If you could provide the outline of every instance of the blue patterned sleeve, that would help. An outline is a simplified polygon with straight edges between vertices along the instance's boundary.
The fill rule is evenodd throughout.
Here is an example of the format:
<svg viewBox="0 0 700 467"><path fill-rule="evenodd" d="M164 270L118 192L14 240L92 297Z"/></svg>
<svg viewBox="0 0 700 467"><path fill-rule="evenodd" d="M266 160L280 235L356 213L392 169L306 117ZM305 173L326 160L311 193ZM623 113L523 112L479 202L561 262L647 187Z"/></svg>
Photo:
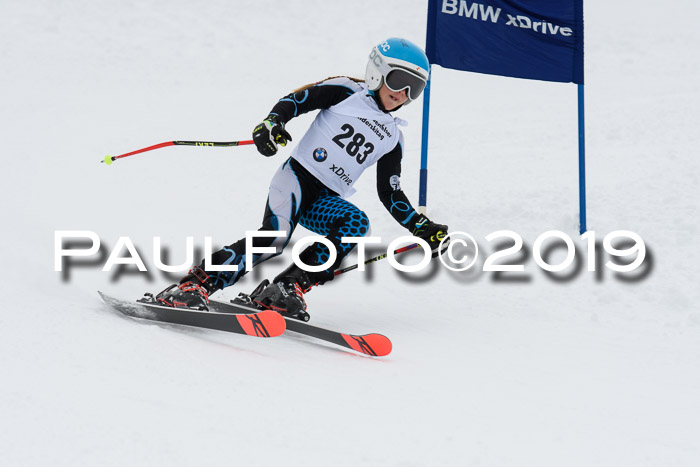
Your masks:
<svg viewBox="0 0 700 467"><path fill-rule="evenodd" d="M383 156L377 163L377 189L379 197L385 207L395 220L406 228L410 230L411 226L410 221L417 213L404 193L401 189L400 183L402 152L402 145L400 141L393 150Z"/></svg>
<svg viewBox="0 0 700 467"><path fill-rule="evenodd" d="M315 110L325 109L337 104L350 96L359 89L359 85L348 78L334 78L316 83L308 88L298 92L289 94L278 101L272 109L269 115L276 116L277 120L286 123L293 118L305 113Z"/></svg>

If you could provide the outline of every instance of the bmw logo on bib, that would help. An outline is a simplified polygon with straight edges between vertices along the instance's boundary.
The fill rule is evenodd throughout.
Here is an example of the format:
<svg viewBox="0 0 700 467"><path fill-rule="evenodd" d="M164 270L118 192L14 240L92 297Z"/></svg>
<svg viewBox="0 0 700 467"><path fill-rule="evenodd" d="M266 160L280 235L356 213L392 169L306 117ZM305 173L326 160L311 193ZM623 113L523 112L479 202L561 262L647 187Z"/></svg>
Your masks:
<svg viewBox="0 0 700 467"><path fill-rule="evenodd" d="M318 162L322 162L326 160L328 156L327 151L323 148L319 148L314 149L313 156L314 160Z"/></svg>

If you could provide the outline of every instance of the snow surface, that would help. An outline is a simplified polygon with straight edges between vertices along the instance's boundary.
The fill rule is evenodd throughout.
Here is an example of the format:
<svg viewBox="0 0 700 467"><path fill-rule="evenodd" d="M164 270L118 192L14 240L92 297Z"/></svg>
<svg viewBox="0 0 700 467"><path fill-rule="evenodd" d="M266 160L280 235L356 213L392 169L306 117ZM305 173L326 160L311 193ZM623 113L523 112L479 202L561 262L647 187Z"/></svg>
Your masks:
<svg viewBox="0 0 700 467"><path fill-rule="evenodd" d="M390 336L395 348L388 358L373 359L293 335L268 340L140 322L117 315L100 302L96 290L127 298L163 288L172 280L153 269L150 274L100 272L119 236L129 236L152 269L152 238L159 235L171 251L171 264L185 261L184 238L212 236L219 245L234 241L260 224L269 178L291 148L274 158L264 159L252 148L166 148L105 166L100 159L169 140L244 140L277 99L299 85L334 75L362 76L369 48L389 35L425 43L425 0L328 2L318 0L257 2L132 0L2 1L0 26L3 229L3 306L0 315L0 459L7 466L351 465L400 466L700 466L700 322L697 249L700 124L698 2L678 0L658 3L630 1L586 2L586 90L589 226L599 237L620 228L640 234L650 250L642 278L626 281L600 265L598 274L582 270L566 281L552 281L526 255L524 281L496 281L492 272L451 273L440 266L423 273L400 275L385 260L311 292L308 298L314 324L353 333L380 332ZM476 237L486 253L494 250L484 236L505 228L520 233L529 249L539 234L557 228L574 238L585 266L585 242L578 238L576 86L463 73L435 67L431 110L429 215ZM54 271L54 231L91 230L101 236L103 256L63 274ZM417 204L422 101L396 113L408 121L402 187ZM351 200L367 212L384 243L406 232L392 220L377 200L370 171ZM261 267L219 298L231 298L285 267L290 255ZM297 141L313 118L306 115L288 125Z"/></svg>

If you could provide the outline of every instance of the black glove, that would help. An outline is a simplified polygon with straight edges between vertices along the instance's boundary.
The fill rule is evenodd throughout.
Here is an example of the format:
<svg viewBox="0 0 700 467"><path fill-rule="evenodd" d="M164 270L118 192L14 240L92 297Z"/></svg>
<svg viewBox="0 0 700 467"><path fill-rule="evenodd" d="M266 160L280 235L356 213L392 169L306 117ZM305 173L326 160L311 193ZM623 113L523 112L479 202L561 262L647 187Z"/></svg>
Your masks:
<svg viewBox="0 0 700 467"><path fill-rule="evenodd" d="M427 241L433 251L436 251L443 239L447 236L448 230L448 226L432 222L424 215L420 215L412 224L411 234L415 236Z"/></svg>
<svg viewBox="0 0 700 467"><path fill-rule="evenodd" d="M279 121L277 115L269 115L263 122L256 126L253 132L253 140L259 152L267 157L275 155L277 151L277 143L285 147L287 142L292 140L291 136L284 128L284 122Z"/></svg>

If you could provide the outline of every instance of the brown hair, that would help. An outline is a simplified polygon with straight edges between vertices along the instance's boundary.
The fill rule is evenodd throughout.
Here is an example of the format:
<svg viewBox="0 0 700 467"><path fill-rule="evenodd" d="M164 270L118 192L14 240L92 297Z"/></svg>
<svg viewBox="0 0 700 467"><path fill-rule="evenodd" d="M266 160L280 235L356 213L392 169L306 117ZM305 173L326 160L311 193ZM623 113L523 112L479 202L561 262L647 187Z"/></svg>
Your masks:
<svg viewBox="0 0 700 467"><path fill-rule="evenodd" d="M364 80L347 76L332 76L318 82L307 84L303 86L292 91L292 95L293 94L304 91L308 89L313 86L325 81L336 78L347 78L357 83L361 83L365 81Z"/></svg>

